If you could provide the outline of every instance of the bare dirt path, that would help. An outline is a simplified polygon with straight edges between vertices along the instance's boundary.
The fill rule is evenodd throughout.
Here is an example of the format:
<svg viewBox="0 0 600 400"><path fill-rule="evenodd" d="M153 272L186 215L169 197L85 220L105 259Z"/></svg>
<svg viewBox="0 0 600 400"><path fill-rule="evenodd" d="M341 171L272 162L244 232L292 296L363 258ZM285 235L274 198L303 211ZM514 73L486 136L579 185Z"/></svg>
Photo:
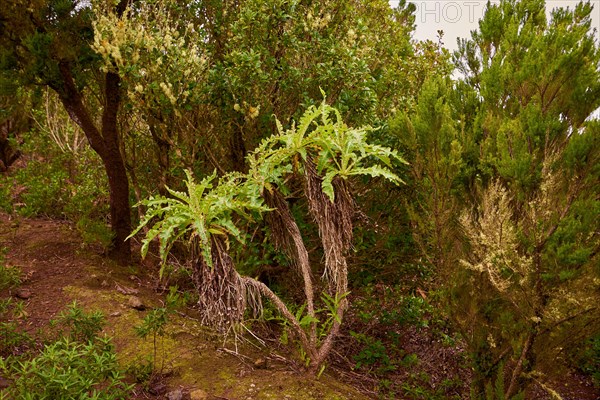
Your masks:
<svg viewBox="0 0 600 400"><path fill-rule="evenodd" d="M26 296L28 317L21 324L30 334L48 325L49 320L56 316L58 312L64 308L69 300L62 289L66 286L85 279L86 275L86 266L94 262L101 262L100 257L93 257L73 256L77 253L79 241L76 234L67 223L40 219L30 220L14 219L6 215L0 215L0 242L6 253L6 265L19 267L23 274L23 283L18 289L30 294Z"/></svg>

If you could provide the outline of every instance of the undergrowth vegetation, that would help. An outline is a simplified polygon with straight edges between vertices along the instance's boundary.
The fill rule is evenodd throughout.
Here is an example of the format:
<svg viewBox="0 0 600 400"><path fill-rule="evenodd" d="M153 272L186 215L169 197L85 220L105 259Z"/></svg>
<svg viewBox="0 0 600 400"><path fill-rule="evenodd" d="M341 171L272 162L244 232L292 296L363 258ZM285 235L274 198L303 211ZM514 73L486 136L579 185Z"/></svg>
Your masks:
<svg viewBox="0 0 600 400"><path fill-rule="evenodd" d="M100 171L101 162L88 147L83 146L82 134L60 109L55 109L53 114L34 116L36 123L31 127L31 131L23 133L20 138L20 148L24 155L17 163L20 167L0 177L1 191L0 205L5 204L4 210L26 217L46 217L73 221L86 244L99 245L106 250L111 245L112 235L107 217L109 202L109 198L105 183L107 179ZM47 103L56 102L56 98L49 92L43 96Z"/></svg>
<svg viewBox="0 0 600 400"><path fill-rule="evenodd" d="M10 384L7 388L0 390L0 398L36 400L49 399L77 399L114 400L126 398L133 386L124 383L124 374L117 362L116 353L111 338L100 336L104 323L103 315L99 312L87 313L74 302L56 318L54 323L58 329L51 334L47 332L41 345L12 322L3 322L8 313L12 313L11 319L18 320L18 307L6 302L7 309L0 316L2 320L0 327L3 339L0 343L0 372L4 378L9 380Z"/></svg>
<svg viewBox="0 0 600 400"><path fill-rule="evenodd" d="M130 387L122 382L123 375L119 371L115 352L109 339L98 338L94 341L84 343L73 341L67 338L62 338L57 341L45 346L40 354L24 362L10 363L14 360L2 361L0 367L6 375L16 377L13 385L6 390L1 392L4 398L17 398L31 400L57 398L107 400L124 399Z"/></svg>

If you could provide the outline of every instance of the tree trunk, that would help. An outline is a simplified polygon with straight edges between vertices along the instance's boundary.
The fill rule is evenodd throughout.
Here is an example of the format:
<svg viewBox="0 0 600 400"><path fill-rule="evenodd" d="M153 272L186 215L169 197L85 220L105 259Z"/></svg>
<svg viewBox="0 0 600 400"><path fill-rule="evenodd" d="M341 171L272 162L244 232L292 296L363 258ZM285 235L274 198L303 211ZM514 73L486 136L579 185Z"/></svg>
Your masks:
<svg viewBox="0 0 600 400"><path fill-rule="evenodd" d="M114 235L111 256L121 262L128 263L131 257L131 248L127 238L131 232L131 211L129 199L129 183L124 161L122 156L117 123L117 118L120 102L120 78L117 74L108 72L105 79L105 103L102 119L102 134L107 152L102 158L108 178L110 193L110 203L111 223Z"/></svg>
<svg viewBox="0 0 600 400"><path fill-rule="evenodd" d="M10 118L0 124L0 172L4 172L18 159L21 154L19 150L14 148L9 140L12 136L16 136L16 130L14 124L14 120Z"/></svg>
<svg viewBox="0 0 600 400"><path fill-rule="evenodd" d="M522 349L521 354L513 370L509 386L506 392L506 398L509 399L515 395L516 395L520 387L519 383L523 369L524 365L524 361L528 358L530 350L535 339L535 335L532 333L528 335Z"/></svg>
<svg viewBox="0 0 600 400"><path fill-rule="evenodd" d="M240 125L235 127L232 131L232 136L230 144L230 148L232 164L234 171L247 172L248 168L245 161L245 157L247 152L245 141L243 135L243 131Z"/></svg>
<svg viewBox="0 0 600 400"><path fill-rule="evenodd" d="M74 83L69 64L62 62L59 66L63 80L62 85L51 87L57 92L71 119L82 128L91 147L100 157L105 168L108 179L110 195L110 209L111 225L114 236L110 256L122 263L129 263L131 256L130 242L126 239L131 232L131 209L129 201L129 184L124 162L120 148L117 124L117 116L120 103L120 77L116 74L111 72L105 73L105 102L102 113L102 128L100 133L83 102L81 94Z"/></svg>
<svg viewBox="0 0 600 400"><path fill-rule="evenodd" d="M169 153L171 149L171 146L168 140L165 140L159 130L152 121L149 125L151 135L156 145L156 151L159 170L159 178L160 180L158 188L159 193L163 196L167 196L169 192L165 189L169 185L170 165L170 160Z"/></svg>

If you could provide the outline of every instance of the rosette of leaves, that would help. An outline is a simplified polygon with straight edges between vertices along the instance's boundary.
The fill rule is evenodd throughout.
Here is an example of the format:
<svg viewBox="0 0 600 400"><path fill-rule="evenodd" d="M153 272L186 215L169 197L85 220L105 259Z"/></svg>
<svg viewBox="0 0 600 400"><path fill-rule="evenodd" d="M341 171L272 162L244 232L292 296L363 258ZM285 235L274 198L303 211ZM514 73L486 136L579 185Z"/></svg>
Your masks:
<svg viewBox="0 0 600 400"><path fill-rule="evenodd" d="M234 222L236 216L252 220L255 215L268 210L263 204L255 190L245 180L241 174L231 174L216 180L216 174L212 174L199 182L195 181L190 171L186 171L186 193L167 188L170 197L153 197L141 203L147 208L146 215L132 235L134 235L145 225L152 225L143 241L141 252L145 256L151 243L155 238L159 239L160 254L163 264L161 275L172 247L177 241L184 240L189 244L192 256L193 279L199 294L199 303L204 322L224 330L232 323L240 322L250 299L250 305L258 312L261 308L259 298L248 292L248 286L235 270L231 258L227 252L230 237L243 242L243 234Z"/></svg>
<svg viewBox="0 0 600 400"><path fill-rule="evenodd" d="M290 129L284 130L282 124L276 120L278 134L266 139L248 159L250 177L259 187L267 205L274 209L267 217L275 244L287 254L303 278L306 301L305 315L294 316L297 320L296 326L302 326L308 335L303 337L304 332L298 333L308 356L310 368L316 371L325 359L339 330L347 303L348 288L346 255L352 240L352 222L355 212L355 205L348 181L352 176L365 175L384 178L396 183L402 183L401 179L391 171L392 162L405 162L396 152L388 148L369 143L367 137L370 127L351 128L344 123L338 110L323 102L319 107L311 106L304 114L297 127L293 124ZM329 291L320 296L323 306L319 310L315 306L314 286L308 254L298 227L284 198L289 189L288 183L295 179L302 180L303 193L308 203L310 215L317 226L325 256L323 276ZM323 298L330 298L326 303Z"/></svg>

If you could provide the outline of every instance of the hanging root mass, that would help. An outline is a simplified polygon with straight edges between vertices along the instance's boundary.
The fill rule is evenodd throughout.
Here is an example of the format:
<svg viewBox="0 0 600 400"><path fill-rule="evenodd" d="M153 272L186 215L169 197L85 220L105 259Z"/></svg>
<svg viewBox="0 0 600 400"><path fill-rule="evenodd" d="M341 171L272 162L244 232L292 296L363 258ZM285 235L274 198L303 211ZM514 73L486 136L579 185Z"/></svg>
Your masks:
<svg viewBox="0 0 600 400"><path fill-rule="evenodd" d="M221 238L212 236L211 242L212 266L208 265L200 255L194 257L193 278L199 296L198 303L202 323L213 327L224 333L231 326L242 322L247 309L251 311L254 317L262 314L262 307L261 296L255 286L249 284L236 271L231 257L227 254L226 245Z"/></svg>

